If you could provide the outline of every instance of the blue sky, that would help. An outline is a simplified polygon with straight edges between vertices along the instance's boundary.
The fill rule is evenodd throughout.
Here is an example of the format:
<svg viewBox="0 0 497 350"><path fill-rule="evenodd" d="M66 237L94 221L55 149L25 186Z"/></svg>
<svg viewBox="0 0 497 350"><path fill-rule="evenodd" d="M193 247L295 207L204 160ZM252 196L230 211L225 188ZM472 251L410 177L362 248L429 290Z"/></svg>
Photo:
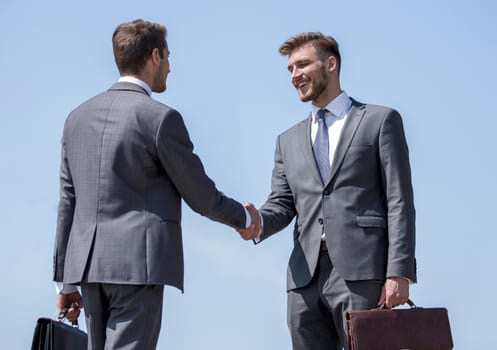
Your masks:
<svg viewBox="0 0 497 350"><path fill-rule="evenodd" d="M0 210L2 239L0 265L2 279L0 335L3 349L28 349L37 317L55 315L55 296L52 281L52 253L58 197L58 175L62 127L67 114L81 102L111 86L119 78L112 57L111 35L118 23L141 17L167 25L171 67L167 91L153 97L181 111L204 166L221 190L239 200L262 204L269 192L276 135L306 117L310 106L300 102L289 80L285 59L276 50L285 39L301 31L319 31L334 36L340 44L343 60L341 78L342 88L359 101L392 106L402 113L410 150L417 214L417 251L419 283L411 288L412 299L421 307L447 306L457 350L495 348L494 330L496 307L492 297L496 289L496 229L492 222L496 207L496 145L497 120L493 106L497 90L497 43L496 4L491 1L299 1L127 1L41 1L5 0L0 3L0 18L3 29L0 50L3 83L0 87ZM291 249L290 227L257 247L240 239L231 229L203 218L185 206L183 221L186 266L185 293L166 287L162 329L158 349L291 349L286 322L285 270Z"/></svg>

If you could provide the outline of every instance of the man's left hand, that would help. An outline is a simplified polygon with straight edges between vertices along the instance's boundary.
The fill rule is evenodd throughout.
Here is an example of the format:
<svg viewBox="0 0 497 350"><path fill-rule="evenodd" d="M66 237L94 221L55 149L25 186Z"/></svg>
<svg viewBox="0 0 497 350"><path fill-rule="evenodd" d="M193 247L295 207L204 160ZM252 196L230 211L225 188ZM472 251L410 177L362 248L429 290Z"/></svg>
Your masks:
<svg viewBox="0 0 497 350"><path fill-rule="evenodd" d="M67 294L59 293L57 297L57 307L59 311L67 307L68 311L65 317L68 320L72 322L77 320L80 313L80 309L83 308L83 300L79 292L75 292Z"/></svg>

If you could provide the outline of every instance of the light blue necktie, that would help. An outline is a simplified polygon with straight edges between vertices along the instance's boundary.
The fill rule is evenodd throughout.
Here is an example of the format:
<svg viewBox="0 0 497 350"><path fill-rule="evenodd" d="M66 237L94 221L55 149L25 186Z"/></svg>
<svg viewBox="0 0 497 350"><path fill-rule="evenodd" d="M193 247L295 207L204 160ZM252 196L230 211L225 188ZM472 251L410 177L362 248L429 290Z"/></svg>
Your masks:
<svg viewBox="0 0 497 350"><path fill-rule="evenodd" d="M316 161L324 184L328 179L331 171L330 167L329 154L329 140L328 127L325 118L325 114L329 111L325 109L321 109L317 112L318 120L318 130L315 141L313 147L314 153Z"/></svg>

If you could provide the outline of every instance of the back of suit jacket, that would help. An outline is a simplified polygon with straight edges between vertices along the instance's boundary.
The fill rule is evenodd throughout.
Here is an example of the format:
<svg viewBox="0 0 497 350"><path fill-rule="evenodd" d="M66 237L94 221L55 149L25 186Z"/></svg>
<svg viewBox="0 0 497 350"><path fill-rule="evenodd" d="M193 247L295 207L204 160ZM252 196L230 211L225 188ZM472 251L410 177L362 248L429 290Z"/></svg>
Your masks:
<svg viewBox="0 0 497 350"><path fill-rule="evenodd" d="M193 152L193 147L182 118L177 111L150 98L142 88L134 84L121 82L116 84L109 90L87 101L72 112L66 120L62 141L61 188L54 259L54 281L67 283L90 282L129 284L168 284L183 289L183 257L181 223L181 197L195 211L212 219L236 228L245 227L245 213L241 204L223 195L205 173L200 160Z"/></svg>
<svg viewBox="0 0 497 350"><path fill-rule="evenodd" d="M267 201L261 209L264 221L264 230L260 239L265 239L288 225L295 216L294 247L290 259L287 277L289 290L307 285L314 274L319 254L321 235L325 232L329 255L336 271L346 280L384 279L395 276L416 280L414 251L415 243L415 218L408 151L400 115L393 109L379 106L362 104L354 101L340 136L332 166L330 179L323 183L313 155L310 137L310 117L280 135L277 141L272 182L272 191Z"/></svg>

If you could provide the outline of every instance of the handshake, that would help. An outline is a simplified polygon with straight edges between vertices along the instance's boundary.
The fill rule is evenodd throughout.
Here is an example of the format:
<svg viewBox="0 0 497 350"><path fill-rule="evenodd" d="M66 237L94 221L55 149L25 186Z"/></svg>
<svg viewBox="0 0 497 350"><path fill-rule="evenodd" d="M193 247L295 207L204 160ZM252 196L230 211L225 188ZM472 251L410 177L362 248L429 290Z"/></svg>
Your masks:
<svg viewBox="0 0 497 350"><path fill-rule="evenodd" d="M251 224L247 228L241 229L237 229L237 231L244 240L252 240L258 237L262 230L262 218L259 212L252 203L245 203L244 205L245 209L249 212L251 219Z"/></svg>

